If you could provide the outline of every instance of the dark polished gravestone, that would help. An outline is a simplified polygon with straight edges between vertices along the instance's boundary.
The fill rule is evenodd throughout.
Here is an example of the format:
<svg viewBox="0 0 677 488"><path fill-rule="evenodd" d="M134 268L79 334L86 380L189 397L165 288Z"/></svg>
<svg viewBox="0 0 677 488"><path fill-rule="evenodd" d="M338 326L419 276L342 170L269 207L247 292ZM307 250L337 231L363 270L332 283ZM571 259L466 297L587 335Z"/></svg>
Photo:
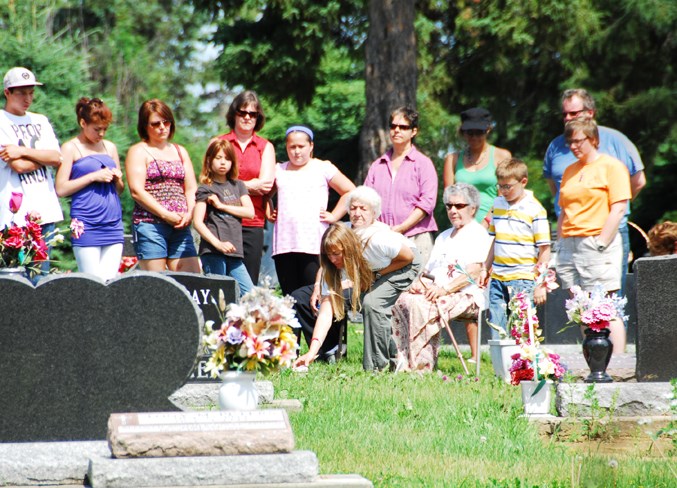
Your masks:
<svg viewBox="0 0 677 488"><path fill-rule="evenodd" d="M239 288L235 279L227 276L211 274L206 275L184 272L166 272L165 274L184 286L195 303L202 311L205 322L212 320L216 326L221 324L221 314L218 306L219 292L223 291L225 302L227 304L238 302L239 296ZM206 382L220 381L217 379L213 379L210 374L205 372L205 368L208 358L208 350L201 350L197 363L191 374L189 381Z"/></svg>
<svg viewBox="0 0 677 488"><path fill-rule="evenodd" d="M634 266L636 278L636 298L638 318L637 348L636 353L637 357L636 374L638 381L668 381L677 377L677 255L642 258L636 260Z"/></svg>
<svg viewBox="0 0 677 488"><path fill-rule="evenodd" d="M35 287L23 277L0 278L1 312L0 321L0 442L88 440L106 439L108 416L116 412L177 411L167 398L184 384L194 366L200 345L203 323L201 311L182 287L171 279L160 274L140 271L125 274L105 285L94 277L79 273L51 276L44 279Z"/></svg>

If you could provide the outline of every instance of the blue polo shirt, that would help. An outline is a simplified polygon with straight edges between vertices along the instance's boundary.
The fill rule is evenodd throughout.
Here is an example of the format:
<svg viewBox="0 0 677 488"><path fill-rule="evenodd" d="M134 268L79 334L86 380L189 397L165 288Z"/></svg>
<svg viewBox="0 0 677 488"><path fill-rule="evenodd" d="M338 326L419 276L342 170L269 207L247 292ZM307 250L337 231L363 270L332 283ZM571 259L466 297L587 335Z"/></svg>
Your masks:
<svg viewBox="0 0 677 488"><path fill-rule="evenodd" d="M631 176L645 169L636 146L621 132L604 126L599 126L599 144L598 151L611 156L617 159L627 166ZM565 139L563 134L554 139L549 145L544 158L543 175L546 179L551 179L555 182L556 190L554 201L555 212L558 218L560 213L559 198L560 186L564 170L570 165L577 161ZM629 203L623 222L627 222L627 215L631 212Z"/></svg>

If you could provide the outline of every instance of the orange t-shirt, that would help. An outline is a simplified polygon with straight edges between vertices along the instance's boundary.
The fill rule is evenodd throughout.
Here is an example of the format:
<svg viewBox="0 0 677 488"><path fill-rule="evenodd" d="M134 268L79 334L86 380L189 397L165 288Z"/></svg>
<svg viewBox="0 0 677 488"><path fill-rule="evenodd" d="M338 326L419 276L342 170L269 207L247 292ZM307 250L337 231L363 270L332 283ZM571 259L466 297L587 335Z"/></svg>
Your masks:
<svg viewBox="0 0 677 488"><path fill-rule="evenodd" d="M563 213L562 230L562 237L583 237L599 235L605 222L609 215L611 205L617 202L631 199L630 175L626 166L615 158L601 153L596 161L586 164L579 161L567 167L563 175L560 192L560 205Z"/></svg>

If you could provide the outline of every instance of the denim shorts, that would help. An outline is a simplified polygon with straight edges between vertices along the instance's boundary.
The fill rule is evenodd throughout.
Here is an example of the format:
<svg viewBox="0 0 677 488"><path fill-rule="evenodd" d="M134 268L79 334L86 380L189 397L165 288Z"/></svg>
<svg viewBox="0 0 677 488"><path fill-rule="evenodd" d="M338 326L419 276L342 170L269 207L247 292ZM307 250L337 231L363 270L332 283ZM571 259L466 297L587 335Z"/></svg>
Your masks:
<svg viewBox="0 0 677 488"><path fill-rule="evenodd" d="M193 257L197 256L190 227L180 229L176 229L171 225L164 223L155 223L142 222L133 225L133 231L135 252L140 260L163 259L173 259Z"/></svg>

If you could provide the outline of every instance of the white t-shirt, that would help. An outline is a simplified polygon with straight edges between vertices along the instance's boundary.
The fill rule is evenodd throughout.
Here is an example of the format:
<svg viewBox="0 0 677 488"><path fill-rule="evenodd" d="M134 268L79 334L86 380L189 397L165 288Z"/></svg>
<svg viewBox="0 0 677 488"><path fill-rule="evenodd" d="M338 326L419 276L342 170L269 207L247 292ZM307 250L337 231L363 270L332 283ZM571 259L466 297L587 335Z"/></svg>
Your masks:
<svg viewBox="0 0 677 488"><path fill-rule="evenodd" d="M293 253L320 254L321 237L329 224L320 221L320 212L327 210L327 206L329 191L329 183L338 172L338 168L330 162L312 158L303 169L292 171L288 169L291 163L287 162L277 164L276 169L277 205L277 217L273 234L273 256L285 253Z"/></svg>
<svg viewBox="0 0 677 488"><path fill-rule="evenodd" d="M4 160L0 160L0 228L9 225L12 221L21 226L25 224L25 215L31 211L37 211L40 215L42 224L57 222L63 220L63 216L59 201L55 191L52 169L44 166L33 172L20 175L11 169ZM35 149L49 149L59 151L59 144L49 121L44 115L28 112L22 116L13 115L4 110L0 110L0 146L9 144L29 147ZM9 203L12 192L23 193L22 205L15 216L9 211Z"/></svg>
<svg viewBox="0 0 677 488"><path fill-rule="evenodd" d="M388 266L399 253L404 243L407 247L416 248L414 244L402 234L392 231L388 225L380 221L376 221L371 225L365 228L357 229L353 229L360 238L364 247L364 256L373 271L378 271Z"/></svg>
<svg viewBox="0 0 677 488"><path fill-rule="evenodd" d="M373 224L365 228L357 229L353 229L360 239L364 247L363 256L369 264L372 271L378 271L383 269L388 266L399 253L403 244L413 249L416 249L416 245L403 235L399 233L392 231L388 225L376 220ZM325 296L329 294L329 289L328 284L322 278L321 295ZM344 269L342 272L342 280L349 279L347 274ZM350 223L344 224L352 228Z"/></svg>
<svg viewBox="0 0 677 488"><path fill-rule="evenodd" d="M452 235L453 227L441 233L437 237L428 262L424 270L435 277L435 285L444 286L463 273L456 265L464 270L468 264L485 262L493 242L493 237L490 236L485 228L473 219ZM484 293L477 285L469 284L462 291L472 294L477 304L482 308L484 301Z"/></svg>

